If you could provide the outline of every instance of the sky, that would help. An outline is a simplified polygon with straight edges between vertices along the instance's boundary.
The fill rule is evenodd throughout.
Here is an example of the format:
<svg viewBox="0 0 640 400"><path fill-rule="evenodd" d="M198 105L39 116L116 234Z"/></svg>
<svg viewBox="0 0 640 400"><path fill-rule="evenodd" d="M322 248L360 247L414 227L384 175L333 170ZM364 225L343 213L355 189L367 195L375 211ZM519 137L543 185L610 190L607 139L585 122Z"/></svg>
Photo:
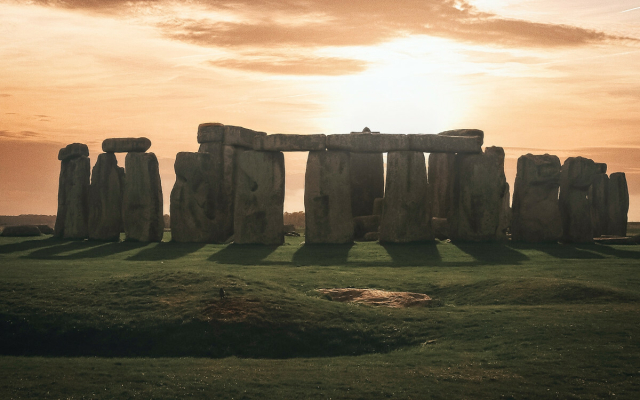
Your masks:
<svg viewBox="0 0 640 400"><path fill-rule="evenodd" d="M59 169L58 150L71 142L87 143L94 164L104 139L111 137L148 137L159 160L166 213L175 177L173 165L177 151L197 151L196 133L199 123L220 122L275 134L346 133L367 128L385 133L433 133L456 128L477 128L485 131L485 144L504 147L506 154L505 172L513 188L517 158L525 153L588 157L608 164L608 172L626 172L631 198L629 220L640 220L640 0L467 0L222 0L167 1L163 0L46 0L24 1L0 0L0 215L56 214ZM286 153L286 211L302 211L306 153Z"/></svg>

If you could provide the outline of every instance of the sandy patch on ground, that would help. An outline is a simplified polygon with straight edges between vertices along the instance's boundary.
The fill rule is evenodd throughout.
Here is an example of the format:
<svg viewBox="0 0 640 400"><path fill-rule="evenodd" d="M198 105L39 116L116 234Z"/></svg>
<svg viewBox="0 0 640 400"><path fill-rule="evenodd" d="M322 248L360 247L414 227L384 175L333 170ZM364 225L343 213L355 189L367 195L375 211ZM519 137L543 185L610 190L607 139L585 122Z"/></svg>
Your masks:
<svg viewBox="0 0 640 400"><path fill-rule="evenodd" d="M379 306L383 306L395 308L399 308L415 306L427 306L431 303L432 299L428 296L424 294L408 292L394 292L374 289L340 288L334 289L317 289L319 292L328 296L334 301L347 302L357 302Z"/></svg>

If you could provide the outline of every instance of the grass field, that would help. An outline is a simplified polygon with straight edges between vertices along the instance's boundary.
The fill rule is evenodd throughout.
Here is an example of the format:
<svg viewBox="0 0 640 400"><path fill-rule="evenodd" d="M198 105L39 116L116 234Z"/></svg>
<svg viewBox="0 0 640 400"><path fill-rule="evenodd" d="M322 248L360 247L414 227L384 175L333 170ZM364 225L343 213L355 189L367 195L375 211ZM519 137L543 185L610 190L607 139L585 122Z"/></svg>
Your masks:
<svg viewBox="0 0 640 400"><path fill-rule="evenodd" d="M358 243L352 246L302 246L303 238L287 238L286 245L278 247L160 243L111 243L63 241L46 238L0 238L0 398L151 398L290 399L485 398L640 399L640 246L485 244L439 244L382 246L376 243ZM396 309L337 302L316 292L318 288L351 287L425 293L435 299L433 307ZM229 295L225 300L218 297L221 286ZM640 233L640 226L631 225L630 234Z"/></svg>

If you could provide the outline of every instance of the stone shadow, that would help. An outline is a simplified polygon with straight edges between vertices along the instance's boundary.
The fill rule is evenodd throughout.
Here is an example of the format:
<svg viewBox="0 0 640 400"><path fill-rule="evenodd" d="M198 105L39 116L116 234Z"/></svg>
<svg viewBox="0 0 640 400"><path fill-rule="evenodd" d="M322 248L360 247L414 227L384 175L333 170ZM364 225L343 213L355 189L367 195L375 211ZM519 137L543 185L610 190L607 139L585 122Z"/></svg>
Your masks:
<svg viewBox="0 0 640 400"><path fill-rule="evenodd" d="M294 254L292 259L292 263L297 266L312 265L339 265L347 263L348 253L355 244L352 243L348 244L305 244L298 249Z"/></svg>
<svg viewBox="0 0 640 400"><path fill-rule="evenodd" d="M69 243L70 241L52 237L44 239L35 239L1 245L0 246L0 254L7 254L16 252L20 252L32 250L44 247L48 247L58 245Z"/></svg>
<svg viewBox="0 0 640 400"><path fill-rule="evenodd" d="M474 258L479 265L489 264L500 265L504 265L519 264L530 259L529 257L504 243L500 242L454 242L453 245L463 252Z"/></svg>
<svg viewBox="0 0 640 400"><path fill-rule="evenodd" d="M41 248L22 257L28 259L69 259L73 258L75 254L65 255L59 256L63 253L89 249L103 244L100 242L78 241L58 241L58 244L50 247Z"/></svg>
<svg viewBox="0 0 640 400"><path fill-rule="evenodd" d="M408 243L404 244L386 243L382 243L380 244L386 251L392 260L391 266L433 266L442 264L442 258L437 248L436 242L420 243Z"/></svg>
<svg viewBox="0 0 640 400"><path fill-rule="evenodd" d="M197 251L204 247L206 243L189 243L167 242L160 242L142 250L138 253L126 259L130 261L153 261L172 260L180 258ZM149 243L145 243L146 246Z"/></svg>
<svg viewBox="0 0 640 400"><path fill-rule="evenodd" d="M585 245L576 245L575 248L582 249L618 258L633 259L640 259L640 248L636 245L623 245L625 249L627 248L630 250L623 250L619 248L611 247L611 245L595 244L589 244Z"/></svg>
<svg viewBox="0 0 640 400"><path fill-rule="evenodd" d="M515 249L530 250L535 250L543 252L554 258L565 259L603 259L605 256L586 250L596 250L590 247L594 245L586 245L590 248L584 247L585 245L566 244L552 243L534 243L514 242L509 244L509 246Z"/></svg>
<svg viewBox="0 0 640 400"><path fill-rule="evenodd" d="M209 257L208 260L224 264L250 265L259 264L265 258L276 250L280 246L274 245L246 244L230 244L220 250Z"/></svg>

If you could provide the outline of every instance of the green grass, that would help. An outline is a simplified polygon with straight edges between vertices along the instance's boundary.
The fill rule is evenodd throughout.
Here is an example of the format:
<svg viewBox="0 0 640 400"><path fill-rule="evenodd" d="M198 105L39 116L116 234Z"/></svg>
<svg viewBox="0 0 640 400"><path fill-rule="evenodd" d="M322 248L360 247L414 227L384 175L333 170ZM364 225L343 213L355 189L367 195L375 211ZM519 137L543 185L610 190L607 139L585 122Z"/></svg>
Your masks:
<svg viewBox="0 0 640 400"><path fill-rule="evenodd" d="M380 245L375 243L358 243L352 246L302 246L303 238L287 238L287 244L279 247L161 243L129 243L70 242L44 238L0 238L0 398L230 398L241 399L512 398L640 398L640 246L485 244ZM434 307L395 309L334 302L314 289L348 286L425 293L436 299ZM220 286L228 293L228 299L219 299Z"/></svg>

